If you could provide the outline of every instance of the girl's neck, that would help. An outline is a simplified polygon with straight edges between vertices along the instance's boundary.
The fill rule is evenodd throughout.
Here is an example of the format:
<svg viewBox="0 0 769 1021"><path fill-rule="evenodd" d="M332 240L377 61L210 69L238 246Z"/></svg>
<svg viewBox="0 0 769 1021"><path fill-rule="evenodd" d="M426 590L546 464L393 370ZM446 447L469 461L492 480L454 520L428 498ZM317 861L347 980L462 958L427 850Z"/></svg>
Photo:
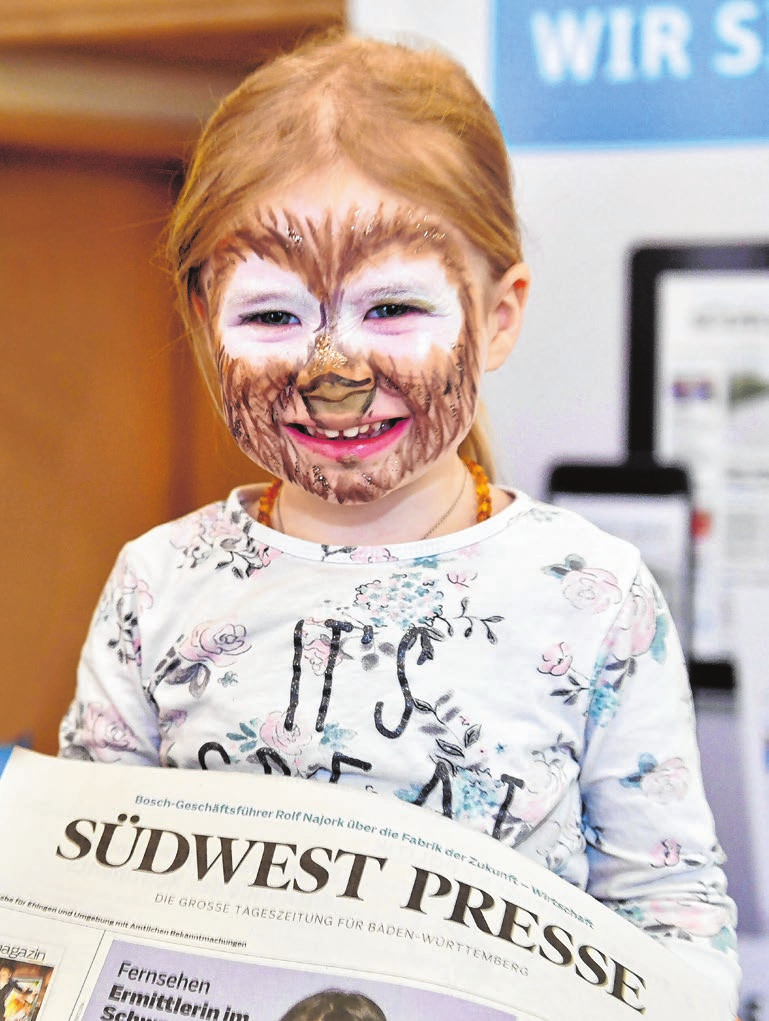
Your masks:
<svg viewBox="0 0 769 1021"><path fill-rule="evenodd" d="M283 484L269 518L272 527L289 535L312 542L333 545L378 546L433 538L467 528L478 520L479 500L476 481L470 474L466 465L455 455L448 455L423 475L377 500L368 503L342 505L321 499L292 484ZM500 509L499 502L508 503L510 498L495 489L494 512Z"/></svg>

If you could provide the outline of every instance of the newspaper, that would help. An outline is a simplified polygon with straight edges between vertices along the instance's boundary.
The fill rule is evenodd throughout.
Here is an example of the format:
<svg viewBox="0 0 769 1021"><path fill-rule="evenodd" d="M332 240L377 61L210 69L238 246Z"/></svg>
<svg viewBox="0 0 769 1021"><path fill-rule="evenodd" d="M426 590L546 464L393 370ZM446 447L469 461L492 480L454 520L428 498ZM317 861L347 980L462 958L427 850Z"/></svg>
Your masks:
<svg viewBox="0 0 769 1021"><path fill-rule="evenodd" d="M178 771L64 761L15 748L0 780L0 808L5 830L0 849L0 969L12 969L12 991L4 1017L27 1021L167 1021L181 1017L210 1021L277 1021L303 997L332 988L358 992L377 1003L388 1021L427 1017L450 1021L514 1019L533 1021L696 1018L700 1021L722 1021L727 1014L706 981L659 944L585 894L495 840L422 809L339 786L235 773Z"/></svg>

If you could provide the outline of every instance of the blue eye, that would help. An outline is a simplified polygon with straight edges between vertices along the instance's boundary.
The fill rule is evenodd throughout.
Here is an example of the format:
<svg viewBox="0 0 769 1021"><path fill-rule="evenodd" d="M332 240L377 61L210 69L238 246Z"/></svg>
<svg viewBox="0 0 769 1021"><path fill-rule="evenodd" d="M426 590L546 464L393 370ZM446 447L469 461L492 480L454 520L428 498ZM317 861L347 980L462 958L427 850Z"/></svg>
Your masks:
<svg viewBox="0 0 769 1021"><path fill-rule="evenodd" d="M267 326L281 326L294 325L299 323L298 317L285 311L279 310L271 310L262 312L251 312L242 314L239 319L240 324L246 324L255 323Z"/></svg>
<svg viewBox="0 0 769 1021"><path fill-rule="evenodd" d="M384 319L404 316L413 313L417 313L422 310L412 305L395 303L385 303L372 308L366 315L366 319Z"/></svg>

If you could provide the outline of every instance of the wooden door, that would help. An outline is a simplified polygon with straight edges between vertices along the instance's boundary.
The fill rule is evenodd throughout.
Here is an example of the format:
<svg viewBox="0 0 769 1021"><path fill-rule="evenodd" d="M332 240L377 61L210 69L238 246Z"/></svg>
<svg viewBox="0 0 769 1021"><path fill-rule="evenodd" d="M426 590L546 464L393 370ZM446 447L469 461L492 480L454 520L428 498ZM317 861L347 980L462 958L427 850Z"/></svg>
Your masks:
<svg viewBox="0 0 769 1021"><path fill-rule="evenodd" d="M2 506L0 612L4 630L1 742L26 738L38 751L55 752L58 723L72 695L77 658L99 591L122 543L151 526L226 493L232 484L260 476L223 433L200 386L173 310L170 285L158 259L158 245L175 186L174 168L112 159L65 156L18 150L0 152L0 305L2 316L0 399L0 502Z"/></svg>

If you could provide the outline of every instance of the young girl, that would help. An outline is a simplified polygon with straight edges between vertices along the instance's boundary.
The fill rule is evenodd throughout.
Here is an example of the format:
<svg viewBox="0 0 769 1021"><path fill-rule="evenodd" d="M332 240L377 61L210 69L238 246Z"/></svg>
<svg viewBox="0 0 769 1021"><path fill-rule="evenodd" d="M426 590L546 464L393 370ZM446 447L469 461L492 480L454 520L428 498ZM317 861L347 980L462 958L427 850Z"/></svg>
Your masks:
<svg viewBox="0 0 769 1021"><path fill-rule="evenodd" d="M172 221L168 243L184 314L204 371L238 445L276 481L238 488L228 499L158 528L125 547L106 587L84 649L75 701L61 728L62 755L92 760L295 776L393 796L472 826L541 863L597 897L706 971L735 1003L733 905L726 896L721 857L701 785L691 703L681 651L665 606L635 549L569 514L489 483L485 444L476 424L481 378L504 362L519 333L529 282L514 211L505 145L490 109L460 67L441 55L346 38L308 47L255 72L217 110L203 134Z"/></svg>

